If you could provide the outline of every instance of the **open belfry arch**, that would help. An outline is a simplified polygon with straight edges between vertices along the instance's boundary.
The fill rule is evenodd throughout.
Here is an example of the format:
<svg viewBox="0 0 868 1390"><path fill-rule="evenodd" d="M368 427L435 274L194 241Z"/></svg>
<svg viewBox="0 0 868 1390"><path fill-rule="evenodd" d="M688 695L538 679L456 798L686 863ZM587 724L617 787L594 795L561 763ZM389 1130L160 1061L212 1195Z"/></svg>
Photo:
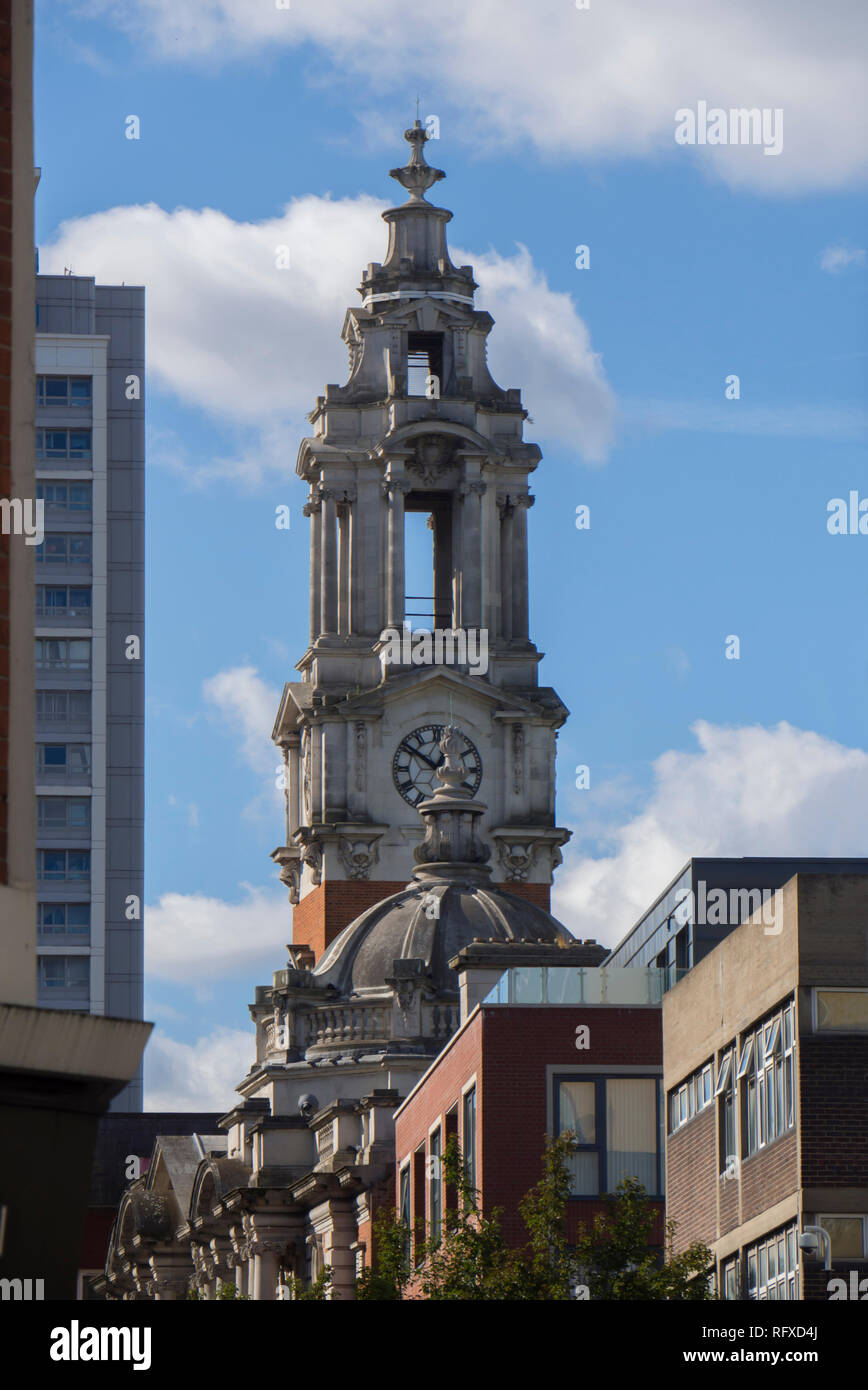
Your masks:
<svg viewBox="0 0 868 1390"><path fill-rule="evenodd" d="M541 459L539 447L523 440L524 410L519 389L502 390L489 373L485 349L494 319L476 306L472 267L452 265L445 235L452 213L429 203L424 195L445 175L425 162L426 131L419 121L404 134L411 147L409 162L390 173L408 192L407 202L382 214L389 233L386 261L367 265L360 288L361 306L348 309L343 328L351 369L346 386L328 385L309 417L315 433L301 443L296 471L309 486L310 556L309 646L297 665L302 679L285 687L273 734L285 761L286 837L274 854L294 907L293 943L319 957L341 929L363 908L404 886L409 851L422 834L418 819L396 779L402 768L412 774L441 757L432 734L454 715L478 757L487 812L482 829L495 846L495 879L545 909L566 831L555 827L556 732L569 713L553 690L538 686L538 653L528 628L528 541L529 477ZM488 664L484 674L449 659L428 665L397 662L385 634L416 626L421 608L435 629L460 631L484 641ZM405 517L416 512L428 514L432 557L431 589L423 596L406 594ZM408 768L395 755L416 730L419 750Z"/></svg>

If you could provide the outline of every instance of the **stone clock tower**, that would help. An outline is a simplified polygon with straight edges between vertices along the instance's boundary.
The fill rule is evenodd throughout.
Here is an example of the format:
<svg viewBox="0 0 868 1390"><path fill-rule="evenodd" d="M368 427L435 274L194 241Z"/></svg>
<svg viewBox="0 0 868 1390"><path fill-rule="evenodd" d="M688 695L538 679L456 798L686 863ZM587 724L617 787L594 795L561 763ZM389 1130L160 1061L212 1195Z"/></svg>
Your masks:
<svg viewBox="0 0 868 1390"><path fill-rule="evenodd" d="M524 411L519 390L499 388L489 373L485 349L493 318L475 305L472 267L451 264L445 234L452 213L429 203L424 195L444 174L425 162L426 131L418 121L404 134L411 147L409 162L391 174L409 194L406 203L382 214L390 234L385 262L368 264L360 286L361 306L348 309L343 328L351 372L345 386L328 385L309 416L314 432L300 447L296 472L309 486L310 554L310 641L297 667L302 677L284 688L273 736L284 756L286 804L286 842L273 853L294 904L293 954L319 957L335 936L367 907L404 887L413 851L424 833L415 805L431 794L443 727L454 719L464 738L465 787L486 808L480 831L492 847L493 881L547 910L551 879L569 832L555 826L555 734L569 713L553 690L538 686L539 654L528 631L528 547L529 476L541 458L538 447L523 440ZM405 593L405 516L423 512L431 534L431 593L426 596L434 629L448 635L441 644L398 641L420 600ZM481 651L487 661L463 659Z"/></svg>

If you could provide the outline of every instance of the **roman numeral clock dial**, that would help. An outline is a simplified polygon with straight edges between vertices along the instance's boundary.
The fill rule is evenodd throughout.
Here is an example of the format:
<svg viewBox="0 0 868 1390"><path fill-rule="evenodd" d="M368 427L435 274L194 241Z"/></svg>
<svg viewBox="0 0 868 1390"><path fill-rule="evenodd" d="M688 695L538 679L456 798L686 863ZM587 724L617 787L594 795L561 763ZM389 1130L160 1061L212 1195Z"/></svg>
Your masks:
<svg viewBox="0 0 868 1390"><path fill-rule="evenodd" d="M445 725L427 725L414 730L402 739L393 758L393 780L400 795L414 808L422 801L429 798L440 786L435 773L444 760L439 745ZM473 795L478 791L482 778L482 763L477 747L464 735L461 755L468 775L461 785Z"/></svg>

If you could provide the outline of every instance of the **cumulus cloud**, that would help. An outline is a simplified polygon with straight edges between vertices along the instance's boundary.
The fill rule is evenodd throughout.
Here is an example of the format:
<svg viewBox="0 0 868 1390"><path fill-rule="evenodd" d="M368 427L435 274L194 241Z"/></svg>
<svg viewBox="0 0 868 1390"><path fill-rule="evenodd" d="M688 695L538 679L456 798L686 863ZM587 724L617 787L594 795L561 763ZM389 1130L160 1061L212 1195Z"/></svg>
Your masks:
<svg viewBox="0 0 868 1390"><path fill-rule="evenodd" d="M205 1111L224 1112L237 1102L235 1088L243 1078L254 1059L254 1040L252 1032L218 1028L192 1044L181 1043L168 1037L157 1028L152 1036L145 1053L144 1066L145 1108L152 1111Z"/></svg>
<svg viewBox="0 0 868 1390"><path fill-rule="evenodd" d="M553 910L579 938L595 937L606 945L616 944L691 856L857 856L865 854L865 826L868 821L868 753L782 722L770 729L759 726L727 728L700 721L691 727L700 748L694 752L667 751L654 762L654 786L643 809L624 824L610 827L611 853L599 858L583 857L575 848L568 851L553 893Z"/></svg>
<svg viewBox="0 0 868 1390"><path fill-rule="evenodd" d="M866 250L862 248L848 248L838 245L828 247L823 251L820 263L821 269L829 273L839 273L854 265L864 265L866 261Z"/></svg>
<svg viewBox="0 0 868 1390"><path fill-rule="evenodd" d="M778 157L765 157L758 146L686 146L677 154L732 184L767 193L840 187L865 177L867 163L863 57L868 37L868 12L861 0L838 0L834 6L792 4L792 0L728 0L669 0L665 6L642 0L615 0L580 11L567 0L441 0L434 24L426 7L409 7L400 0L367 0L366 5L348 5L345 0L293 0L289 10L245 0L138 0L78 0L78 11L110 19L164 60L220 65L306 45L328 57L338 70L350 75L368 125L370 96L406 107L407 73L423 75L430 110L454 111L454 136L474 145L508 147L529 143L544 155L572 160L674 154L674 112L703 100L722 108L779 107L784 113L784 148Z"/></svg>
<svg viewBox="0 0 868 1390"><path fill-rule="evenodd" d="M285 891L278 892L241 884L245 896L240 902L232 903L202 894L166 893L146 911L145 949L147 977L182 984L198 981L207 982L262 968L272 970L278 966L291 931L290 910Z"/></svg>
<svg viewBox="0 0 868 1390"><path fill-rule="evenodd" d="M43 272L60 274L65 264L86 264L102 283L129 283L133 273L147 286L149 370L155 383L187 403L237 427L247 441L238 454L195 460L173 436L157 439L157 453L168 466L196 480L225 476L252 483L292 472L297 438L306 432L305 415L326 382L345 383L348 373L347 352L338 335L363 263L385 253L386 230L379 216L386 204L367 196L338 200L305 195L288 204L280 216L257 223L237 222L215 209L167 211L154 204L116 208L63 223L52 242L40 250ZM551 290L526 248L520 246L513 255L454 250L458 262L475 264L482 302L498 320L491 339L492 363L505 384L521 382L526 403L542 423L536 437L563 441L590 462L602 461L611 441L614 400L598 355L591 350L590 334L569 295Z"/></svg>
<svg viewBox="0 0 868 1390"><path fill-rule="evenodd" d="M264 775L272 774L280 759L270 738L279 703L280 692L261 679L256 667L244 666L224 670L205 680L202 687L203 695L225 721L238 739L242 756L253 770Z"/></svg>

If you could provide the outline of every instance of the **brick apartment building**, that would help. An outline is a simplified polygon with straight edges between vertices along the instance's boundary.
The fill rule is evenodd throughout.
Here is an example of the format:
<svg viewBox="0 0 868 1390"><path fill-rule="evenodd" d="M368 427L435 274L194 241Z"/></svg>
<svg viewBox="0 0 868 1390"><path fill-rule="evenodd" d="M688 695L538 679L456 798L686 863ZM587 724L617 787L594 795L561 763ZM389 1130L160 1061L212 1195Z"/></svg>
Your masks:
<svg viewBox="0 0 868 1390"><path fill-rule="evenodd" d="M855 875L799 873L776 894L774 928L756 914L733 931L663 998L664 1077L667 1096L667 1215L676 1221L678 1246L703 1238L714 1250L716 1278L721 1298L766 1300L827 1299L830 1279L868 1274L868 880ZM811 1226L822 1227L831 1240L831 1269L823 1269L823 1237L816 1252L800 1249L800 1236Z"/></svg>
<svg viewBox="0 0 868 1390"><path fill-rule="evenodd" d="M587 952L587 965L551 963L564 952L517 945L502 948L482 942L465 948L452 963L463 986L461 1026L395 1114L396 1198L398 1211L413 1231L415 1246L442 1221L445 1207L454 1203L437 1159L456 1134L481 1211L503 1208L502 1230L510 1244L520 1245L528 1238L518 1211L520 1199L541 1177L546 1136L574 1129L580 1144L572 1159L573 1193L566 1216L569 1240L605 1206L600 1197L627 1175L640 1177L660 1216L653 1240L662 1241L663 1181L661 970L600 967L605 952L594 943L571 949Z"/></svg>

